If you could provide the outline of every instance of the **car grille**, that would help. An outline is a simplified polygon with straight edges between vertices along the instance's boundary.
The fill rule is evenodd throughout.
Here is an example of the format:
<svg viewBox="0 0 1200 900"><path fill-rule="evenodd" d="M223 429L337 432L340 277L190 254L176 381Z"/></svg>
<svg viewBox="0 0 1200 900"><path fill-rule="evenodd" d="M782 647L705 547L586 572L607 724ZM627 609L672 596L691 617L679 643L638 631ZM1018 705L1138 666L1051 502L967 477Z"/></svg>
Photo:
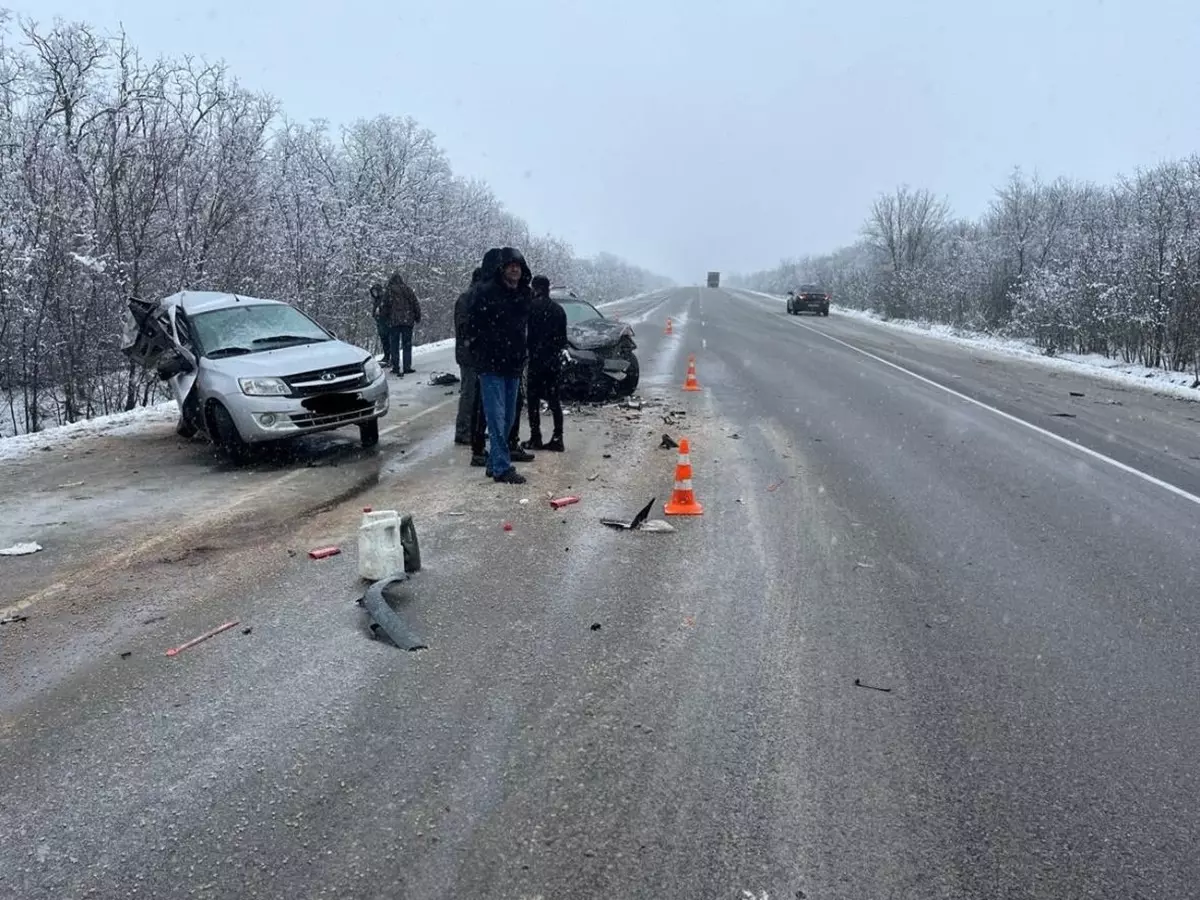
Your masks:
<svg viewBox="0 0 1200 900"><path fill-rule="evenodd" d="M355 389L367 386L363 364L348 365L312 371L284 377L294 396L310 396L323 393Z"/></svg>
<svg viewBox="0 0 1200 900"><path fill-rule="evenodd" d="M291 421L299 428L316 428L348 423L356 420L371 412L374 408L373 404L366 404L357 408L336 413L314 413L294 414L290 416Z"/></svg>

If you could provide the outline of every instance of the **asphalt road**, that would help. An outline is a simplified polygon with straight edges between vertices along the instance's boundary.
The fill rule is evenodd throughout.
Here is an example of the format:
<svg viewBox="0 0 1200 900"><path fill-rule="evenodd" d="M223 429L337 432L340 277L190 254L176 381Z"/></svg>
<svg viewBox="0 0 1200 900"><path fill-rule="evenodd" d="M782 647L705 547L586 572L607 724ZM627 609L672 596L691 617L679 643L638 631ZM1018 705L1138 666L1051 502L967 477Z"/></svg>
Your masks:
<svg viewBox="0 0 1200 900"><path fill-rule="evenodd" d="M646 408L574 409L563 456L540 454L523 489L487 483L450 442L452 407L426 398L421 419L398 428L376 454L339 467L218 472L160 433L152 455L129 440L130 467L151 458L188 497L216 497L238 478L258 478L234 519L198 498L199 521L163 554L152 529L131 530L129 514L81 531L12 594L31 618L0 631L0 896L25 897L804 898L1189 897L1200 882L1197 757L1200 686L1197 558L1200 406L845 319L792 318L764 297L691 287L620 307L638 331ZM365 638L352 545L362 504L414 513L427 566L395 600L430 649L408 654ZM672 534L611 532L597 521L668 497L676 454L657 448L663 432L689 437L702 518L675 521ZM232 618L241 625L171 660L164 649ZM86 576L106 533L119 557L93 587ZM696 354L701 393L680 392L688 352ZM314 563L304 551L331 542L343 555ZM568 492L583 502L554 512L545 500Z"/></svg>

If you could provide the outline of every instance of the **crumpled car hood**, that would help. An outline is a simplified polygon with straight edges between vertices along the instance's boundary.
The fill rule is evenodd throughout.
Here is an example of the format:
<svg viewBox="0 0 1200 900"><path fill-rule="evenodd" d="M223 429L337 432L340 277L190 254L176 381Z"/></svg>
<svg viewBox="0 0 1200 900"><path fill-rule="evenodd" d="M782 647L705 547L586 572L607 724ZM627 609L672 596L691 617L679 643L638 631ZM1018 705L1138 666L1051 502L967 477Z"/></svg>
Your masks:
<svg viewBox="0 0 1200 900"><path fill-rule="evenodd" d="M568 342L578 350L595 350L616 345L624 335L633 336L633 329L627 324L609 319L590 319L567 327Z"/></svg>

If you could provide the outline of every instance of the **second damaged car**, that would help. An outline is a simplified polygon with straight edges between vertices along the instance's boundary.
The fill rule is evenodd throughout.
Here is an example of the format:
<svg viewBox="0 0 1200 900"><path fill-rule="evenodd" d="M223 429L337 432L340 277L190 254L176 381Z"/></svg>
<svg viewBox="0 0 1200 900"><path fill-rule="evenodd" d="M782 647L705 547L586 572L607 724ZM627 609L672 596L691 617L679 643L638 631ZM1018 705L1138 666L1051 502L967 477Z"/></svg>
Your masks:
<svg viewBox="0 0 1200 900"><path fill-rule="evenodd" d="M633 394L639 384L640 370L632 326L604 316L598 309L569 290L553 289L550 297L562 306L566 314L568 347L564 352L565 361L560 388L564 399L588 401L627 397Z"/></svg>
<svg viewBox="0 0 1200 900"><path fill-rule="evenodd" d="M386 374L371 353L342 341L296 307L284 302L219 292L182 291L157 302L132 299L129 305L136 327L134 341L122 350L130 359L167 381L180 409L179 433L186 438L202 431L234 461L245 458L250 445L356 425L364 448L374 446L379 441L379 418L388 412L389 396Z"/></svg>

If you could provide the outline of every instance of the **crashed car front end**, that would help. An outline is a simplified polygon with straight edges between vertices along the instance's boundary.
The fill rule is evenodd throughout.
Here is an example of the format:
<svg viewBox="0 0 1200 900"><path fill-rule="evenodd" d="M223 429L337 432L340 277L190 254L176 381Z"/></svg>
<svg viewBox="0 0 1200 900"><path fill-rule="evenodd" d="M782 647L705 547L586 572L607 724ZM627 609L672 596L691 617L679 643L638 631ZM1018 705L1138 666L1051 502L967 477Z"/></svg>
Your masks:
<svg viewBox="0 0 1200 900"><path fill-rule="evenodd" d="M636 384L630 385L630 380L637 373L636 346L631 328L627 325L619 330L609 328L604 334L579 326L568 327L568 346L565 352L561 390L564 397L583 400L602 399L608 396L631 393Z"/></svg>

